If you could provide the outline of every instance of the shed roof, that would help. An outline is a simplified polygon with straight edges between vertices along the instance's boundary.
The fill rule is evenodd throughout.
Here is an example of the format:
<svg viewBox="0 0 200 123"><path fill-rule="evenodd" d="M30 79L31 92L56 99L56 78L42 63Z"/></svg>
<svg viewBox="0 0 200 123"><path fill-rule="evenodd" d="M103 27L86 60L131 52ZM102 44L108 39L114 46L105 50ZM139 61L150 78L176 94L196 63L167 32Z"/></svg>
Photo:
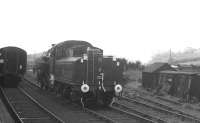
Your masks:
<svg viewBox="0 0 200 123"><path fill-rule="evenodd" d="M179 69L180 71L191 72L199 72L200 74L200 66L190 65L179 65Z"/></svg>
<svg viewBox="0 0 200 123"><path fill-rule="evenodd" d="M167 63L157 62L155 63L154 63L150 65L146 66L143 72L156 72L160 70L162 70L163 67L166 66L170 68L173 68Z"/></svg>
<svg viewBox="0 0 200 123"><path fill-rule="evenodd" d="M179 74L190 75L199 74L196 72L192 72L178 71L174 71L166 70L164 71L160 71L160 73L167 74Z"/></svg>

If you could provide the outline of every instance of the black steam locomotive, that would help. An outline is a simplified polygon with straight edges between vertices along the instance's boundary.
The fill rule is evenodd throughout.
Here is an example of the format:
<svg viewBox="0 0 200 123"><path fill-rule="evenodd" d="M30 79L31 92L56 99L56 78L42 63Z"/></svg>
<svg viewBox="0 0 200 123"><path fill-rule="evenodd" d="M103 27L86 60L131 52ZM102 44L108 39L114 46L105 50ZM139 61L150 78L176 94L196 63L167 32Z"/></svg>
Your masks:
<svg viewBox="0 0 200 123"><path fill-rule="evenodd" d="M103 56L103 50L93 46L89 43L84 41L79 41L71 40L69 41L65 41L56 45L54 45L51 49L46 52L46 54L36 61L36 65L37 77L39 82L42 88L51 89L74 101L79 100L85 106L93 104L109 105L112 101L114 96L122 91L122 86L119 84L122 78L122 69L120 69L120 63L116 59L111 56Z"/></svg>
<svg viewBox="0 0 200 123"><path fill-rule="evenodd" d="M17 47L13 47L9 46L10 47L5 47L0 49L0 85L4 87L17 87L22 78L26 71L27 59L27 54L24 50Z"/></svg>

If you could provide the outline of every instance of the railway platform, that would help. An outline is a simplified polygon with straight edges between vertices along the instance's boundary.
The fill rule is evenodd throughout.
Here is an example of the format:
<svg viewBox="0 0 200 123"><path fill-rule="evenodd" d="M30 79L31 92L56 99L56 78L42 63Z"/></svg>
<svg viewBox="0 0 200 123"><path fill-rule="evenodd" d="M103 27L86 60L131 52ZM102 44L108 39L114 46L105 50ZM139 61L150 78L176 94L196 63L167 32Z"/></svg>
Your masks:
<svg viewBox="0 0 200 123"><path fill-rule="evenodd" d="M3 103L1 99L0 100L0 123L16 123L14 121L10 115L8 111Z"/></svg>

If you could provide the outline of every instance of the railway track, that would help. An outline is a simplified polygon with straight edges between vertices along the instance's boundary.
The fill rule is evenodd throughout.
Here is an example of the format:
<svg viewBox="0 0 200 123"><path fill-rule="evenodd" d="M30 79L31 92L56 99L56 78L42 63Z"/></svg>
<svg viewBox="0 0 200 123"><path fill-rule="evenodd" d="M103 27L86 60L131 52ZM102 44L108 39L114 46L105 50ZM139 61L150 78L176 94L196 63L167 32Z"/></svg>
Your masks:
<svg viewBox="0 0 200 123"><path fill-rule="evenodd" d="M94 110L85 108L84 111L93 115L94 115L100 119L105 122L109 122L113 123L118 122L145 122L143 123L150 122L157 122L161 123L170 122L190 122L199 123L200 121L198 118L185 114L165 105L161 103L157 102L138 96L137 99L132 99L125 97L121 98L119 102L113 104L113 106L108 109L100 110ZM35 87L35 83L32 82L32 83ZM135 116L130 116L133 114ZM122 118L124 119L119 119Z"/></svg>
<svg viewBox="0 0 200 123"><path fill-rule="evenodd" d="M139 96L133 97L134 98L130 98L127 96L123 96L126 98L133 99L139 101L141 101L150 105L159 107L167 110L175 112L181 114L186 115L192 117L194 116L190 115L189 115L183 112L177 110L172 107L169 106L162 103L158 101L154 101L150 99ZM174 103L173 101L172 103Z"/></svg>
<svg viewBox="0 0 200 123"><path fill-rule="evenodd" d="M21 88L2 88L0 89L1 93L1 97L2 96L7 108L8 108L12 115L15 121L19 123L63 123L63 121L61 120L55 115L49 111L41 105L35 100L27 93Z"/></svg>
<svg viewBox="0 0 200 123"><path fill-rule="evenodd" d="M157 99L167 102L171 104L178 105L178 106L182 106L183 104L183 103L175 101L169 100L160 96L156 96Z"/></svg>
<svg viewBox="0 0 200 123"><path fill-rule="evenodd" d="M121 103L115 102L111 105L113 106L121 109L125 111L131 112L135 114L137 114L148 119L152 120L154 122L162 123L166 123L167 121L162 119L159 117L157 117L151 114L145 113L139 110L137 110L137 108L130 107L127 105Z"/></svg>
<svg viewBox="0 0 200 123"><path fill-rule="evenodd" d="M130 108L138 111L142 113L147 114L151 116L155 116L153 117L158 120L162 120L162 122L182 122L187 122L200 123L200 120L197 118L196 117L179 113L175 110L173 110L170 108L157 102L150 101L147 99L143 98L143 100L130 99L130 98L125 97L121 97L119 101L117 102L120 104L125 105Z"/></svg>
<svg viewBox="0 0 200 123"><path fill-rule="evenodd" d="M130 122L132 123L136 122L134 123L154 123L154 121L152 121L152 120L142 116L139 115L141 114L138 114L130 113L119 108L115 107L107 107L109 108L97 109L93 109L83 108L83 111L95 116L96 117L100 119L105 122L114 123L124 123L122 122L126 123ZM29 81L26 77L25 80L26 81L33 86L37 87L38 89L38 85L36 83ZM78 106L78 105L73 103L70 105L73 105ZM80 105L79 106L80 108Z"/></svg>
<svg viewBox="0 0 200 123"><path fill-rule="evenodd" d="M190 117L192 119L197 119L195 120L200 121L199 114L199 112L197 111L185 110L183 108L183 103L177 102L178 101L169 100L160 96L154 96L150 94L151 96L147 96L145 95L149 95L149 94L142 92L138 91L138 90L126 88L128 91L127 95L126 93L125 96L125 97L137 100L148 104L151 105L165 109L170 111L175 112L178 114L188 117ZM134 96L132 96L128 94L129 92L134 94ZM135 95L135 94L139 93L139 95ZM181 110L182 109L184 110Z"/></svg>
<svg viewBox="0 0 200 123"><path fill-rule="evenodd" d="M151 120L146 118L139 115L128 112L116 107L111 106L106 108L94 110L92 109L85 108L86 111L92 114L98 116L96 117L102 118L107 121L113 123L157 123Z"/></svg>
<svg viewBox="0 0 200 123"><path fill-rule="evenodd" d="M177 106L181 106L184 104L180 102L167 99L161 96L156 96L150 93L145 92L141 92L135 89L132 89L125 87L127 93L139 93L139 94L143 95L147 96L145 95L153 96L161 102L166 102L164 103L171 104Z"/></svg>

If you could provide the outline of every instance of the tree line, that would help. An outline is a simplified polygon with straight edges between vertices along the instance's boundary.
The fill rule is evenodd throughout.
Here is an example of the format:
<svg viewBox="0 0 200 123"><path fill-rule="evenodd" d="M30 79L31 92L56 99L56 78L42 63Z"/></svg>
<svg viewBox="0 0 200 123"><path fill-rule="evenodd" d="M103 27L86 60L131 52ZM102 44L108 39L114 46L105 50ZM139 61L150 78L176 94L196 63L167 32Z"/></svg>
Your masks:
<svg viewBox="0 0 200 123"><path fill-rule="evenodd" d="M143 70L144 69L144 65L141 63L142 62L138 60L134 61L128 61L127 59L123 58L118 58L118 62L119 60L120 62L123 66L125 71L126 70L130 69L139 70Z"/></svg>

